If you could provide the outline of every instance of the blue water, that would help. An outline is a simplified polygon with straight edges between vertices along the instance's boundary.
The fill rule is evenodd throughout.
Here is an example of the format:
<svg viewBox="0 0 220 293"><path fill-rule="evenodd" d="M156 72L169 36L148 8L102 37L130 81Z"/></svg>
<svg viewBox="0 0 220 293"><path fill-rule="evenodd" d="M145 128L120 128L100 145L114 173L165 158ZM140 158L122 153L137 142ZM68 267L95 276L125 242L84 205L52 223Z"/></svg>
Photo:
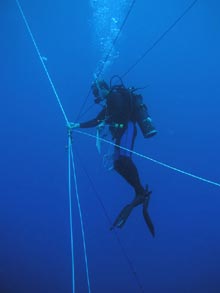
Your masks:
<svg viewBox="0 0 220 293"><path fill-rule="evenodd" d="M72 292L69 218L67 152L67 134L65 122L15 1L1 1L0 8L1 36L1 80L0 84L1 134L0 151L1 155L0 248L0 293L49 293ZM121 208L133 198L133 191L114 171L108 172L104 168L93 139L79 134L74 134L73 143L76 159L77 178L85 228L91 287L92 292L105 293L118 292L131 293L138 292L161 293L191 292L210 293L220 292L219 272L220 268L220 223L219 219L220 203L219 187L176 172L144 159L134 156L143 184L147 182L153 191L149 209L156 231L156 238L152 238L144 222L139 207L135 210L122 230L118 231L121 242L131 262L142 287L142 291L123 254L114 233L109 231L110 225L96 195L101 198L110 218L114 220ZM220 72L220 34L219 1L198 1L193 8L141 62L123 79L127 86L146 87L142 92L158 132L156 137L146 140L139 131L135 147L136 151L177 168L216 182L220 183L219 157L220 141L220 86L219 82ZM21 4L61 100L69 120L74 121L87 94L95 72L103 54L95 27L94 12L90 1L32 1L22 0ZM151 1L138 0L135 5L111 56L110 61L103 74L108 81L113 74L123 75L139 56L144 53L189 5L190 1L159 0ZM87 287L79 219L75 197L73 192L73 214L76 291L80 293L88 292ZM94 106L81 120L86 120L94 117L101 108ZM93 103L90 95L85 109ZM88 133L95 134L95 129L89 129ZM122 18L127 9L123 5ZM85 168L92 182L87 178Z"/></svg>

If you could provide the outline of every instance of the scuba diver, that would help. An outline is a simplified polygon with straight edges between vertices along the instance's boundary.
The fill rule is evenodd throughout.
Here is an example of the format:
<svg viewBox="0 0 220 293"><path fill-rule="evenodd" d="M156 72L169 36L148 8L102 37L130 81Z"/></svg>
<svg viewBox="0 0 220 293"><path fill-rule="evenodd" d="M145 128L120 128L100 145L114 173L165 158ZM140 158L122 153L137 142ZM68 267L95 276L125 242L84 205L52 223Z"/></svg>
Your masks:
<svg viewBox="0 0 220 293"><path fill-rule="evenodd" d="M143 215L146 223L152 235L155 236L154 227L150 218L147 210L151 192L148 189L148 185L144 188L140 181L139 174L137 169L131 157L135 139L137 134L136 122L138 124L145 138L153 137L157 132L152 123L148 113L146 105L143 102L142 96L135 93L137 89L133 88L126 88L119 76L113 76L110 82L110 86L103 80L96 80L92 85L92 91L95 99L95 103L101 104L103 108L95 118L89 121L81 123L70 123L71 129L78 128L89 128L107 124L108 126L115 144L113 159L115 171L121 175L133 188L135 193L135 196L132 202L124 207L114 222L111 228L112 229L116 227L119 228L123 227L127 219L134 208L139 205L142 205L143 209ZM112 80L117 77L120 81L120 84L114 85L112 87Z"/></svg>

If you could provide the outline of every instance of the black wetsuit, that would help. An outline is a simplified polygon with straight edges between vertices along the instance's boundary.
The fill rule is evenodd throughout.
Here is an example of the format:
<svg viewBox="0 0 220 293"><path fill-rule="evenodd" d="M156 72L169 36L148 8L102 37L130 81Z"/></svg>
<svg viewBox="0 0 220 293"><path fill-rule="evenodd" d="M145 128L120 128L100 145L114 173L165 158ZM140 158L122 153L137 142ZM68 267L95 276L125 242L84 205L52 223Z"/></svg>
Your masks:
<svg viewBox="0 0 220 293"><path fill-rule="evenodd" d="M133 118L132 111L132 105L131 100L129 95L124 96L116 92L111 92L107 99L106 107L97 115L97 117L89 121L80 124L80 128L88 128L97 126L104 121L108 125L116 145L114 152L114 169L134 188L136 195L141 195L145 193L145 190L141 184L138 172L136 167L132 160L130 150L133 150L134 144L135 139L137 134L136 123Z"/></svg>

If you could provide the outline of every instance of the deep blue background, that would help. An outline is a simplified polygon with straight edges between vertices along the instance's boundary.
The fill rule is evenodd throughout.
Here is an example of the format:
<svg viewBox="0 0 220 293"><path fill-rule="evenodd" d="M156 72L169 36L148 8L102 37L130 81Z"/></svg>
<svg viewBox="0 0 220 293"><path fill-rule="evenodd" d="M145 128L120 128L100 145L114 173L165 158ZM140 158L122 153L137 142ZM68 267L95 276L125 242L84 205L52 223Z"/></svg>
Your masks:
<svg viewBox="0 0 220 293"><path fill-rule="evenodd" d="M0 7L1 47L1 80L0 84L1 134L0 152L1 156L0 247L0 293L46 293L71 292L71 268L67 174L66 128L64 120L15 2L15 0L1 1ZM142 92L149 107L151 115L158 130L158 135L150 140L144 140L140 132L134 150L181 169L220 183L219 157L220 141L220 81L220 32L219 1L200 1L151 53L131 72L127 75L124 81L129 86L149 86ZM145 225L139 209L135 210L119 234L122 243L133 264L145 292L192 292L209 293L220 292L219 272L220 268L220 223L219 219L220 203L219 187L180 174L138 157L134 157L143 182L148 182L153 192L149 210L156 228L156 238L152 239ZM47 65L70 122L74 120L88 91L99 57L98 46L94 41L91 7L88 0L74 1L32 1L22 0L21 3L42 54L48 58ZM96 193L100 196L112 221L123 205L133 198L133 191L118 175L104 169L93 139L77 134L74 138L74 146L78 153L76 161L79 191L84 217L92 292L141 292L124 257L113 232L109 232L109 224L96 197ZM114 74L123 74L136 60L167 28L182 12L191 1L157 0L152 1L138 0L117 45L120 55L106 74L107 79ZM76 292L87 292L83 255L77 208L74 198L74 231L76 271ZM90 111L83 119L91 118L99 111L98 107ZM95 192L82 166L86 169L95 187ZM93 101L91 96L87 106Z"/></svg>

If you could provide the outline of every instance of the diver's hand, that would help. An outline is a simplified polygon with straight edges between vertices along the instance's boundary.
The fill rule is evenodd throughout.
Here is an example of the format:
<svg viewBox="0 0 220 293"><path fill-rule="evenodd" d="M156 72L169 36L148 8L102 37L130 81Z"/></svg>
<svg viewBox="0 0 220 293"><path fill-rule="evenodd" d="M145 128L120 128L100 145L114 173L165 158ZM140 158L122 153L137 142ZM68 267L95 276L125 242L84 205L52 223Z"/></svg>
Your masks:
<svg viewBox="0 0 220 293"><path fill-rule="evenodd" d="M76 123L70 122L69 125L66 126L70 129L80 128L80 123Z"/></svg>

